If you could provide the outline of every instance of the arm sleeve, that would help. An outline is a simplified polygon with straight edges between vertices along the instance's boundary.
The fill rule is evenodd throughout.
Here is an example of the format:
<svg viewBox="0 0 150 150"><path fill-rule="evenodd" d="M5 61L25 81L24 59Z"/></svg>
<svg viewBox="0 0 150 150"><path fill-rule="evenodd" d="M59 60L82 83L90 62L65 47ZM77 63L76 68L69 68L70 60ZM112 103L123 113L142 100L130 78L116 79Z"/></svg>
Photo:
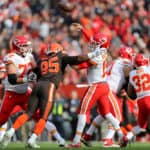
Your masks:
<svg viewBox="0 0 150 150"><path fill-rule="evenodd" d="M78 69L84 69L90 67L92 64L89 62L84 62L78 65Z"/></svg>
<svg viewBox="0 0 150 150"><path fill-rule="evenodd" d="M123 86L123 90L124 88L126 92L127 90L127 89L129 81L129 77L126 77L125 79L126 81L124 85Z"/></svg>
<svg viewBox="0 0 150 150"><path fill-rule="evenodd" d="M129 97L133 100L137 98L137 96L134 88L130 82L128 85L127 93Z"/></svg>
<svg viewBox="0 0 150 150"><path fill-rule="evenodd" d="M80 56L70 56L67 55L63 56L62 62L65 67L67 64L72 65L77 65L88 60L89 60L88 56L84 55Z"/></svg>
<svg viewBox="0 0 150 150"><path fill-rule="evenodd" d="M37 81L41 76L41 71L39 65L40 67L40 60L37 61L37 66L35 68L34 67L32 71L37 75Z"/></svg>
<svg viewBox="0 0 150 150"><path fill-rule="evenodd" d="M8 74L8 80L12 85L17 84L17 78L16 74Z"/></svg>

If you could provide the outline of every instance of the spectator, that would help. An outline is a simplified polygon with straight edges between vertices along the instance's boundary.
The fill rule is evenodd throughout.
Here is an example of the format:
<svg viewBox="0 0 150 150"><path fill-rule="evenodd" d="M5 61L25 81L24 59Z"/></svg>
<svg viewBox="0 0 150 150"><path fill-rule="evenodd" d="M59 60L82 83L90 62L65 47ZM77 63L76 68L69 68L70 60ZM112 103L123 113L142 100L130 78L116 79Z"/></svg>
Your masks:
<svg viewBox="0 0 150 150"><path fill-rule="evenodd" d="M63 97L62 97L60 93L56 92L54 106L53 105L52 116L52 121L55 125L58 130L59 134L60 133L63 137L64 135L63 120L64 122L62 115L63 117L63 109L64 101L65 101Z"/></svg>

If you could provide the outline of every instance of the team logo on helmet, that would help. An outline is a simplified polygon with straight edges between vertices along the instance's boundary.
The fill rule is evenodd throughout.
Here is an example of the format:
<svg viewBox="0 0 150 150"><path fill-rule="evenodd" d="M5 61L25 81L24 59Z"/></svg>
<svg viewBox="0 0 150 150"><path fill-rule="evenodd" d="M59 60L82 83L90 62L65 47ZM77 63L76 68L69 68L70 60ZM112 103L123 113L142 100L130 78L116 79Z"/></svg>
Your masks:
<svg viewBox="0 0 150 150"><path fill-rule="evenodd" d="M129 61L133 62L133 60L135 56L135 52L133 48L126 46L124 46L120 48L119 51L119 57L120 57Z"/></svg>
<svg viewBox="0 0 150 150"><path fill-rule="evenodd" d="M95 34L91 39L90 42L90 48L91 50L95 50L97 47L102 48L108 48L110 44L110 37L107 35L100 33Z"/></svg>
<svg viewBox="0 0 150 150"><path fill-rule="evenodd" d="M60 44L56 43L52 43L51 45L50 43L49 50L48 48L49 53L57 53L63 51L63 48Z"/></svg>
<svg viewBox="0 0 150 150"><path fill-rule="evenodd" d="M23 36L17 36L13 39L12 40L12 44L11 45L13 50L20 55L25 56L26 56L27 53L31 53L32 51L31 42L27 37Z"/></svg>

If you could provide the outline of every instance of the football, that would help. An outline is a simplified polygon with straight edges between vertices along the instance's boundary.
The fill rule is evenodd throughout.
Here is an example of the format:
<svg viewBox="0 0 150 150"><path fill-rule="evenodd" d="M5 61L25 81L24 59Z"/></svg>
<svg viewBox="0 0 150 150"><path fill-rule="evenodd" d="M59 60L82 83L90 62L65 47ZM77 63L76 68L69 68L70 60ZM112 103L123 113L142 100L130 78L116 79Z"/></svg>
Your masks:
<svg viewBox="0 0 150 150"><path fill-rule="evenodd" d="M73 11L75 7L74 3L68 2L59 2L58 4L58 8L63 11L66 12L72 12Z"/></svg>

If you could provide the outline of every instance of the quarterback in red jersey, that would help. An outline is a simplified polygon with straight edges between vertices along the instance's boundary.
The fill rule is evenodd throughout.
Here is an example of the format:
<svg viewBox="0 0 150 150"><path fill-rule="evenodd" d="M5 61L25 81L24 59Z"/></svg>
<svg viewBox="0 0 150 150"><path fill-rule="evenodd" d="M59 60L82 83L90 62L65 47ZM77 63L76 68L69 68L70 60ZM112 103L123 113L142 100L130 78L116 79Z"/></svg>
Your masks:
<svg viewBox="0 0 150 150"><path fill-rule="evenodd" d="M124 46L119 49L119 57L108 66L107 72L108 78L107 76L107 81L109 85L110 89L110 91L106 97L106 100L109 99L109 105L106 106L109 108L109 113L112 113L119 125L122 118L122 114L121 108L119 102L120 101L118 97L117 96L122 88L123 88L127 81L127 79L129 71L130 70L132 69L132 65L134 54L135 54L133 49L129 47L125 46ZM84 134L82 138L82 142L88 145L88 142L86 141L90 140L95 129L105 120L105 116L104 116L100 106L98 107L99 111L99 114L93 121L88 131ZM112 133L107 133L107 134L104 141L104 147L111 147L116 146L118 145L114 145L112 141L113 135L115 134L115 130L111 127L108 131ZM109 125L110 127L110 122Z"/></svg>
<svg viewBox="0 0 150 150"><path fill-rule="evenodd" d="M120 136L122 136L122 133L120 129L119 122L113 115L111 111L110 101L108 97L110 91L109 86L107 82L107 73L106 69L107 61L107 48L108 50L110 44L110 40L109 36L105 34L99 33L96 34L91 37L88 35L88 31L81 26L80 24L76 23L74 23L70 28L75 29L81 31L85 36L90 46L90 50L93 51L96 49L100 49L102 54L90 60L90 62L87 62L80 65L81 68L87 68L88 88L86 93L81 101L79 110L78 121L75 137L74 138L72 143L67 146L71 148L71 147L78 148L81 146L80 141L83 130L87 120L86 115L90 113L91 108L96 104L94 103L98 103L99 111L104 118L109 121L116 130L118 130Z"/></svg>

